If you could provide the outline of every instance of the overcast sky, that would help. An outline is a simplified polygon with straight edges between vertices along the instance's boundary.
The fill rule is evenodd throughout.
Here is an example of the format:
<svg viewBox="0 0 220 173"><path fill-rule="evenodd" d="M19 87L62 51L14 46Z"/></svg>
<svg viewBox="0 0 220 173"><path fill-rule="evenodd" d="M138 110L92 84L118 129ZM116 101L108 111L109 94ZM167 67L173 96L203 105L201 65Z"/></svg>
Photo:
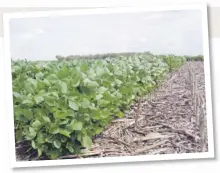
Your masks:
<svg viewBox="0 0 220 173"><path fill-rule="evenodd" d="M134 52L149 51L155 53L184 55L182 54L192 55L203 54L202 41L202 13L197 10L185 10L183 11L149 12L134 13L89 15L73 16L47 17L12 19L10 21L10 31L11 53L13 59L23 59L25 58L29 60L46 60L55 59L55 55L62 55L64 56L76 54L87 54L113 52Z"/></svg>

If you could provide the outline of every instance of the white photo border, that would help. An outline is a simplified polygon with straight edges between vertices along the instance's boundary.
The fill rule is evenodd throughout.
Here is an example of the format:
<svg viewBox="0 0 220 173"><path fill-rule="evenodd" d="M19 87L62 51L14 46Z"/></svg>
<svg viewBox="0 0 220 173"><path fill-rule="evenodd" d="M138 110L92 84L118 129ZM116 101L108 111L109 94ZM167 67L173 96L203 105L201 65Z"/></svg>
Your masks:
<svg viewBox="0 0 220 173"><path fill-rule="evenodd" d="M5 105L8 122L9 139L10 163L12 168L25 167L51 166L68 165L83 165L87 164L110 163L137 162L144 161L152 161L175 160L195 159L208 158L215 158L214 149L213 124L212 105L211 91L210 68L209 39L208 26L207 8L207 4L199 3L200 4L176 5L178 4L171 5L155 6L144 4L138 6L126 7L118 7L86 9L62 10L45 11L23 12L7 13L3 14L3 28L4 36L3 40L4 52L4 58L3 58L5 70ZM208 152L200 153L169 154L159 155L124 156L116 157L92 158L76 159L56 160L24 161L16 161L15 145L14 128L14 116L13 107L12 86L11 64L10 51L10 40L9 23L10 19L15 18L27 18L44 17L48 17L66 15L84 15L118 13L146 12L161 11L170 11L173 10L201 10L202 14L203 28L203 40L204 62L205 79L206 97L207 120L208 138Z"/></svg>

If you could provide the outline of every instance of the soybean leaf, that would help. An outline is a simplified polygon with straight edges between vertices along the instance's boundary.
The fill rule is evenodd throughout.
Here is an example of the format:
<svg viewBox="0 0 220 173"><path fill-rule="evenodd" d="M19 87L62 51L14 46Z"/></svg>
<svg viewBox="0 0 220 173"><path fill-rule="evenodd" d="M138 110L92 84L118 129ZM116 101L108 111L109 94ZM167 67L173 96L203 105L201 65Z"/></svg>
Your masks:
<svg viewBox="0 0 220 173"><path fill-rule="evenodd" d="M90 137L86 135L87 136L83 136L82 139L82 144L84 147L89 148L92 146L92 141Z"/></svg>
<svg viewBox="0 0 220 173"><path fill-rule="evenodd" d="M77 111L79 109L78 105L74 102L73 101L69 101L69 107L74 110Z"/></svg>
<svg viewBox="0 0 220 173"><path fill-rule="evenodd" d="M69 130L62 129L58 129L58 132L63 135L69 138L71 137L70 134L72 132L67 131Z"/></svg>
<svg viewBox="0 0 220 173"><path fill-rule="evenodd" d="M71 124L67 126L72 130L76 130L80 131L81 130L83 125L82 126L82 122L77 122L73 121L70 123Z"/></svg>
<svg viewBox="0 0 220 173"><path fill-rule="evenodd" d="M88 99L84 98L82 101L81 106L84 108L89 108L90 106L90 101Z"/></svg>
<svg viewBox="0 0 220 173"><path fill-rule="evenodd" d="M40 96L35 96L34 99L36 103L37 104L38 104L44 101L44 98Z"/></svg>
<svg viewBox="0 0 220 173"><path fill-rule="evenodd" d="M53 143L56 148L60 148L61 146L61 142L59 140L55 140Z"/></svg>
<svg viewBox="0 0 220 173"><path fill-rule="evenodd" d="M32 123L32 127L35 128L39 128L41 126L41 122L38 120L36 120Z"/></svg>

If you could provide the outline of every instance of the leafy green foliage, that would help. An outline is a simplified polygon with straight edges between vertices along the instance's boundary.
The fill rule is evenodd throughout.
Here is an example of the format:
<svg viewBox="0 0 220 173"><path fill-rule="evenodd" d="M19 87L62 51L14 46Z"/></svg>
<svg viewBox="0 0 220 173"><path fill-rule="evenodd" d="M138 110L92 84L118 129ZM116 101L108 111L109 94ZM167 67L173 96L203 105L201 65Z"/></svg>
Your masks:
<svg viewBox="0 0 220 173"><path fill-rule="evenodd" d="M187 58L178 56L172 55L162 55L158 56L158 58L162 58L165 63L168 64L169 68L169 70L170 72L176 69L177 69L182 66L182 64L187 60L185 59Z"/></svg>
<svg viewBox="0 0 220 173"><path fill-rule="evenodd" d="M185 57L187 61L204 61L204 56L202 55L198 55L196 56L183 56Z"/></svg>
<svg viewBox="0 0 220 173"><path fill-rule="evenodd" d="M16 141L23 140L27 140L30 146L38 152L38 156L45 155L54 160L61 155L72 153L79 153L81 148L89 148L92 144L92 137L102 132L105 127L115 118L120 118L124 116L124 112L135 99L152 91L153 88L157 86L157 81L164 77L169 71L179 67L185 62L185 58L173 56L157 56L148 53L144 54L140 54L124 56L119 56L115 58L95 59L80 59L68 61L34 62L22 61L12 61L13 92L15 129L16 133ZM63 59L61 56L57 58Z"/></svg>

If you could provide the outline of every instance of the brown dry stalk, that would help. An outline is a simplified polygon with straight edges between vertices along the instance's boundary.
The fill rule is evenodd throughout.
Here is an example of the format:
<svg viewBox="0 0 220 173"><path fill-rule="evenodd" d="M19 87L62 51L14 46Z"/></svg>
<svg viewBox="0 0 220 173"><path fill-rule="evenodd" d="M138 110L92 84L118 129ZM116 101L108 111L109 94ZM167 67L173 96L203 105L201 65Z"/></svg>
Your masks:
<svg viewBox="0 0 220 173"><path fill-rule="evenodd" d="M201 101L199 97L200 97L199 93L197 93L196 96L197 103L196 108L196 125L199 126L200 119L201 109Z"/></svg>
<svg viewBox="0 0 220 173"><path fill-rule="evenodd" d="M196 86L198 86L197 81L197 76L195 76L194 79L193 93L193 97L194 103L193 101L194 113L198 112L197 111L197 100L198 102L197 95L197 91L198 87Z"/></svg>
<svg viewBox="0 0 220 173"><path fill-rule="evenodd" d="M116 123L125 122L129 122L133 121L131 122L135 121L132 119L128 119L125 118L121 119L117 119L112 121L112 123Z"/></svg>
<svg viewBox="0 0 220 173"><path fill-rule="evenodd" d="M200 144L201 152L204 152L205 150L205 124L204 119L206 112L205 107L205 103L204 99L201 94L198 94L199 106L198 110L199 109L200 110L199 113L200 113L199 115L199 119L197 120L198 122L200 134Z"/></svg>
<svg viewBox="0 0 220 173"><path fill-rule="evenodd" d="M133 130L134 132L146 135L147 132L144 130L149 130L157 128L160 128L164 126L160 125L156 125L154 126L150 126L142 127L142 129L140 130L136 130L138 129ZM155 117L157 116L153 117L153 118L157 118ZM159 117L158 115L157 117Z"/></svg>
<svg viewBox="0 0 220 173"><path fill-rule="evenodd" d="M110 149L109 150L107 149L103 150L99 150L91 152L84 153L77 155L67 155L59 157L58 159L67 159L80 158L84 157L97 156L103 157L104 152L105 153L109 153L114 152L121 153L121 152L120 150Z"/></svg>
<svg viewBox="0 0 220 173"><path fill-rule="evenodd" d="M141 105L141 99L139 99L138 102L137 108L135 116L135 128L140 129L141 129L141 128L138 123L138 119L140 115L141 109L140 111Z"/></svg>
<svg viewBox="0 0 220 173"><path fill-rule="evenodd" d="M166 135L162 135L162 134L155 132L151 132L153 133L150 133L146 136L139 138L134 138L133 142L140 142L149 140L153 139L157 139L168 138L175 136L173 134L172 136L170 135L171 136Z"/></svg>
<svg viewBox="0 0 220 173"><path fill-rule="evenodd" d="M162 123L163 126L166 127L170 128L171 130L176 132L180 134L183 134L191 138L196 142L198 141L199 137L198 137L195 135L191 133L184 129L177 129L169 125L165 124Z"/></svg>
<svg viewBox="0 0 220 173"><path fill-rule="evenodd" d="M155 155L161 153L161 152L165 152L169 149L167 148L159 148L157 149L153 150L155 151L150 152L151 155Z"/></svg>
<svg viewBox="0 0 220 173"><path fill-rule="evenodd" d="M96 151L94 152L90 152L82 154L76 155L68 155L59 157L58 159L67 159L78 158L83 157L94 156L102 154L101 153L101 151Z"/></svg>
<svg viewBox="0 0 220 173"><path fill-rule="evenodd" d="M190 148L180 144L181 143L177 143L174 141L170 142L176 147L180 148L181 150L181 148L188 151L193 151L193 148Z"/></svg>
<svg viewBox="0 0 220 173"><path fill-rule="evenodd" d="M172 76L171 77L168 81L168 83L171 83L173 79L175 79L177 76L177 74L175 74Z"/></svg>
<svg viewBox="0 0 220 173"><path fill-rule="evenodd" d="M172 83L170 83L170 92L172 95Z"/></svg>
<svg viewBox="0 0 220 173"><path fill-rule="evenodd" d="M126 147L130 147L129 144L128 144L125 142L115 138L107 136L103 136L103 138L109 139L116 143L122 144L126 146Z"/></svg>
<svg viewBox="0 0 220 173"><path fill-rule="evenodd" d="M188 77L188 81L187 81L190 86L191 82L191 75L192 77L191 73L191 69L189 67L188 71L188 75L189 75Z"/></svg>
<svg viewBox="0 0 220 173"><path fill-rule="evenodd" d="M194 74L192 74L191 77L191 90L192 100L194 97Z"/></svg>
<svg viewBox="0 0 220 173"><path fill-rule="evenodd" d="M143 148L139 149L132 153L132 155L135 155L140 154L144 152L148 151L162 145L166 143L167 142L169 141L167 140L162 140L164 141L159 141L159 142L152 144L154 145L147 146Z"/></svg>
<svg viewBox="0 0 220 173"><path fill-rule="evenodd" d="M131 131L133 131L134 132L141 135L146 135L146 132L144 131L142 131L135 129Z"/></svg>

